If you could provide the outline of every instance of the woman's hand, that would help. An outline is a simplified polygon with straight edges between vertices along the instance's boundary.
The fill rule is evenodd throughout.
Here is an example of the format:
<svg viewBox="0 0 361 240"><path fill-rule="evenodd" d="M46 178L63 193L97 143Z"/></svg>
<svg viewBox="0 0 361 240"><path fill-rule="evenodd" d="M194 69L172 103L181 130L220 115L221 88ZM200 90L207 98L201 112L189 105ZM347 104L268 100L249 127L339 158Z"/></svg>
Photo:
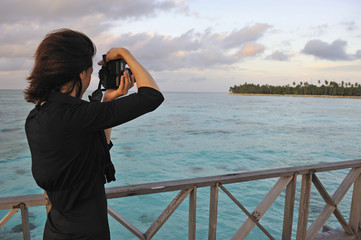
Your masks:
<svg viewBox="0 0 361 240"><path fill-rule="evenodd" d="M121 59L125 60L127 54L128 56L130 53L127 49L123 48L111 48L106 54L106 60L107 62L112 60ZM98 62L98 65L103 65L104 63L104 61L102 60Z"/></svg>
<svg viewBox="0 0 361 240"><path fill-rule="evenodd" d="M129 76L129 75L128 71L124 71L123 76L122 74L120 84L118 88L119 89L107 89L104 96L103 100L104 102L109 101L111 101L119 97L127 94L129 89L133 87L134 85L134 76Z"/></svg>

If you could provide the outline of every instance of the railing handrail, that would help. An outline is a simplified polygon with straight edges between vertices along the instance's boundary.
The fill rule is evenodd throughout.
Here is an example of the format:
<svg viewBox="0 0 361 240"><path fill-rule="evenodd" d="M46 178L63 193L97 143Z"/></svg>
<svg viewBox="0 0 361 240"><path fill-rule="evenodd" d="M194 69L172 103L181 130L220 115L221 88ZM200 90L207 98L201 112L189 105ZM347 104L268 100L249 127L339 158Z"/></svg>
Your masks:
<svg viewBox="0 0 361 240"><path fill-rule="evenodd" d="M177 180L164 181L114 187L110 187L106 188L106 194L108 199L132 196L174 191L188 189L192 188L193 186L202 187L207 187L215 185L217 183L226 184L273 178L280 177L291 176L295 173L301 175L309 173L330 171L357 167L361 167L361 159L354 160L335 162L289 167L254 171L203 177L192 178ZM22 195L6 197L0 197L0 210L5 209L10 209L22 202L29 206L39 206L46 205L46 201L44 198L44 194L33 194L29 195Z"/></svg>
<svg viewBox="0 0 361 240"><path fill-rule="evenodd" d="M173 191L189 189L196 185L199 188L212 186L217 183L226 184L258 180L272 178L290 176L294 175L294 173L301 175L309 173L330 171L357 167L361 167L361 159L357 160L353 160L309 165L291 167L271 169L237 173L204 177L190 178L186 179L166 181L122 186L116 187L110 187L106 189L108 199L129 196L151 194L156 193Z"/></svg>

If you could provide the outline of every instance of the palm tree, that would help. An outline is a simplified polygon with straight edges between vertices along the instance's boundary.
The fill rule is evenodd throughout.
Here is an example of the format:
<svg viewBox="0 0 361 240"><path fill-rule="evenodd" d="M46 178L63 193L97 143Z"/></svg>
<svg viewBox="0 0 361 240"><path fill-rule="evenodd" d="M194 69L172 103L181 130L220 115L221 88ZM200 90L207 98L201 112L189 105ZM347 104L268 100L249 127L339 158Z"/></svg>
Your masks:
<svg viewBox="0 0 361 240"><path fill-rule="evenodd" d="M304 94L307 94L307 90L309 85L308 82L304 82Z"/></svg>
<svg viewBox="0 0 361 240"><path fill-rule="evenodd" d="M341 82L342 92L342 97L344 94L344 81ZM346 87L348 84L349 83L346 83Z"/></svg>

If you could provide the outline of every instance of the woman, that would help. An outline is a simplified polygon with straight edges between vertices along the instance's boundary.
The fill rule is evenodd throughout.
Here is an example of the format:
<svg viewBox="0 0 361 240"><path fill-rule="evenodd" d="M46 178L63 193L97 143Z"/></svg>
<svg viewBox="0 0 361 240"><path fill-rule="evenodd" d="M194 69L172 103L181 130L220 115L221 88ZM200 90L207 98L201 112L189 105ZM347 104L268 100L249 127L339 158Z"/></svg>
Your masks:
<svg viewBox="0 0 361 240"><path fill-rule="evenodd" d="M155 109L161 104L164 99L151 75L142 67L129 51L123 48L113 48L107 52L106 61L122 58L127 62L134 76L130 77L126 70L121 78L121 83L119 88L115 90L107 90L102 102L87 102L80 99L89 85L92 72L92 59L95 53L95 46L89 38L81 33L67 29L61 29L47 35L40 44L35 54L35 62L34 67L28 79L30 83L25 92L25 99L37 105L28 115L25 126L26 133L32 157L32 173L37 184L47 192L52 206L45 225L44 234L44 239L110 239L107 212L107 203L104 187L105 182L115 181L115 171L110 158L109 150L112 144L110 140L110 128L131 120ZM121 98L134 84L134 77L137 79L138 92Z"/></svg>

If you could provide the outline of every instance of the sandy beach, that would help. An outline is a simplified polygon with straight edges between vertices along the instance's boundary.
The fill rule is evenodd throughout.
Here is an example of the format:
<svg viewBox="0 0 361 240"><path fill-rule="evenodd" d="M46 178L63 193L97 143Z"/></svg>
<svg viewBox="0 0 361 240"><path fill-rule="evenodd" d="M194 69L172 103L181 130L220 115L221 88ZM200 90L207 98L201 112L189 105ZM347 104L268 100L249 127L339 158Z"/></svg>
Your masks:
<svg viewBox="0 0 361 240"><path fill-rule="evenodd" d="M326 98L346 98L361 99L361 96L342 96L324 95L305 95L287 94L261 94L243 93L229 93L229 95L240 95L257 96L276 96L293 97L309 97Z"/></svg>

